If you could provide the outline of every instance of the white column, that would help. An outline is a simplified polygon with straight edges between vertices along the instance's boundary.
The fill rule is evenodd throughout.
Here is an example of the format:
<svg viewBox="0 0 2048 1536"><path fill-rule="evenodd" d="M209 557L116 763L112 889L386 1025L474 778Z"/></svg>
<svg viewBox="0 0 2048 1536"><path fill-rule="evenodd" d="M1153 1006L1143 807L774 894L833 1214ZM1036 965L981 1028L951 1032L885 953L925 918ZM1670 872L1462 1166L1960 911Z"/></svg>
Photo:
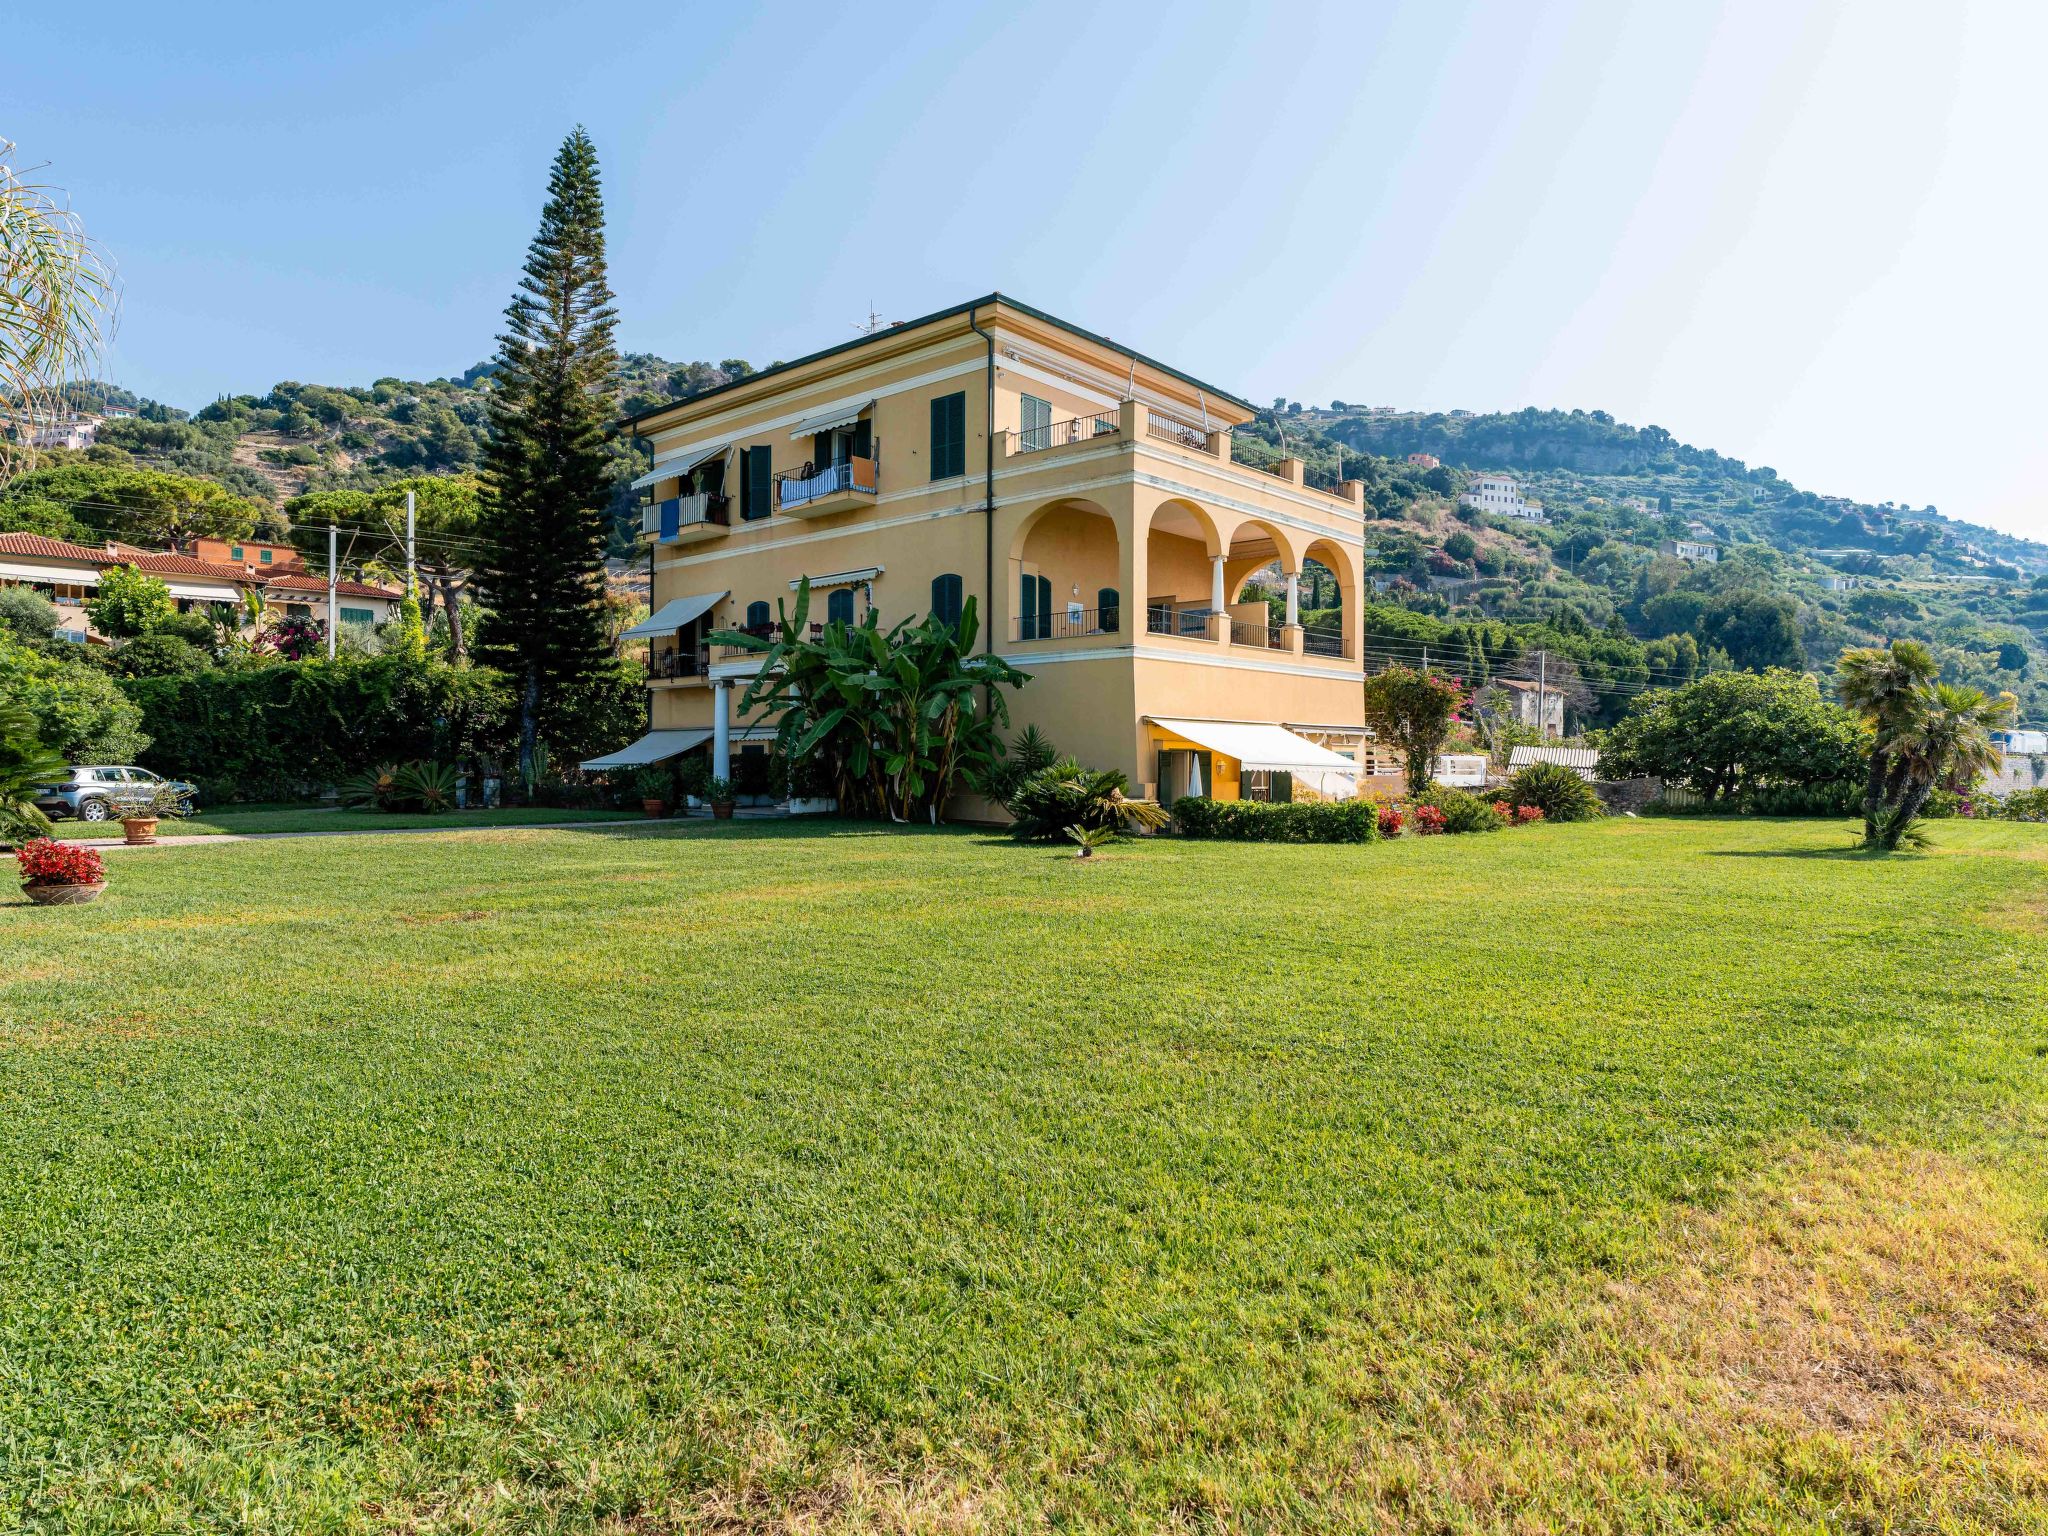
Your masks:
<svg viewBox="0 0 2048 1536"><path fill-rule="evenodd" d="M1299 573L1295 571L1286 572L1286 615L1285 622L1288 627L1296 627L1299 623Z"/></svg>
<svg viewBox="0 0 2048 1536"><path fill-rule="evenodd" d="M714 777L723 779L730 778L730 735L729 700L730 682L722 680L713 683L714 701L712 771Z"/></svg>
<svg viewBox="0 0 2048 1536"><path fill-rule="evenodd" d="M1211 609L1219 614L1225 609L1225 557L1219 554L1212 557L1212 584Z"/></svg>

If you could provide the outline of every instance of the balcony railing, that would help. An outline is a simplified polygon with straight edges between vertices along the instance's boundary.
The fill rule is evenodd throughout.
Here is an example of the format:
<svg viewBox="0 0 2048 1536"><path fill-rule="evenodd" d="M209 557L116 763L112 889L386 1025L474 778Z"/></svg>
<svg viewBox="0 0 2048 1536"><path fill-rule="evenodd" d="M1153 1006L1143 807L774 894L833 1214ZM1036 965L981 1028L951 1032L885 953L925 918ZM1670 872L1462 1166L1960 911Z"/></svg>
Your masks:
<svg viewBox="0 0 2048 1536"><path fill-rule="evenodd" d="M1174 635L1193 638L1207 638L1209 622L1213 610L1206 607L1191 607L1149 606L1147 610L1147 633Z"/></svg>
<svg viewBox="0 0 2048 1536"><path fill-rule="evenodd" d="M1012 638L1019 641L1071 638L1118 634L1121 627L1121 607L1106 607L1094 609L1071 608L1064 610L1021 616L1013 620Z"/></svg>
<svg viewBox="0 0 2048 1536"><path fill-rule="evenodd" d="M646 672L649 680L678 680L704 676L708 672L709 652L704 649L690 651L668 650L650 650L647 660Z"/></svg>
<svg viewBox="0 0 2048 1536"><path fill-rule="evenodd" d="M1303 632L1303 654L1322 657L1349 658L1353 654L1346 634L1341 630L1306 628Z"/></svg>
<svg viewBox="0 0 2048 1536"><path fill-rule="evenodd" d="M1014 452L1021 454L1045 450L1104 436L1114 436L1119 430L1118 413L1110 412L1073 418L1021 430L1016 435Z"/></svg>
<svg viewBox="0 0 2048 1536"><path fill-rule="evenodd" d="M709 493L696 493L692 495L652 502L643 508L642 533L654 535L660 542L673 542L685 531L712 526L729 527L729 504L727 496Z"/></svg>
<svg viewBox="0 0 2048 1536"><path fill-rule="evenodd" d="M1212 434L1201 429L1157 414L1147 414L1147 436L1205 453L1215 453Z"/></svg>
<svg viewBox="0 0 2048 1536"><path fill-rule="evenodd" d="M873 458L853 458L805 473L801 471L786 472L776 478L776 498L778 507L788 510L843 492L853 491L873 494L877 488L876 463Z"/></svg>
<svg viewBox="0 0 2048 1536"><path fill-rule="evenodd" d="M1280 649L1285 647L1285 634L1281 627L1268 623L1231 619L1230 624L1230 640L1232 644L1267 649Z"/></svg>

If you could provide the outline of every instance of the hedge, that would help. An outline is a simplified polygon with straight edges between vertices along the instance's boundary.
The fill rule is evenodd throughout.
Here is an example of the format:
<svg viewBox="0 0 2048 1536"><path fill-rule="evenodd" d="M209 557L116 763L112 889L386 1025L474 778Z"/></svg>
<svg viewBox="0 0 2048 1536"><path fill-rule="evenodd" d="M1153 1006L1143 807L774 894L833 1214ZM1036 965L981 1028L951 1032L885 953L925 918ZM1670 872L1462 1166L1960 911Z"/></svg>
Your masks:
<svg viewBox="0 0 2048 1536"><path fill-rule="evenodd" d="M1306 843L1363 843L1379 839L1378 806L1365 798L1336 801L1278 803L1238 800L1229 801L1190 796L1174 802L1172 816L1184 834L1192 837L1252 841Z"/></svg>

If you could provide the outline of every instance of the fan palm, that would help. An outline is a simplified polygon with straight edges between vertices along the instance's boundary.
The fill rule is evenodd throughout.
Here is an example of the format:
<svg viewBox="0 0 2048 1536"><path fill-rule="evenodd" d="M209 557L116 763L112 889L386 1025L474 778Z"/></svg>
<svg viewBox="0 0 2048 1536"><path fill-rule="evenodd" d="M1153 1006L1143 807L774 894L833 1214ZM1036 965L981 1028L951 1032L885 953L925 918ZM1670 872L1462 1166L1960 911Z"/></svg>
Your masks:
<svg viewBox="0 0 2048 1536"><path fill-rule="evenodd" d="M1844 706L1865 718L1875 732L1863 801L1865 840L1873 839L1881 809L1898 795L1899 786L1892 782L1898 770L1887 740L1919 711L1923 691L1937 676L1937 663L1925 644L1903 639L1886 648L1864 647L1844 651L1838 661L1837 693Z"/></svg>
<svg viewBox="0 0 2048 1536"><path fill-rule="evenodd" d="M2010 693L1990 699L1980 689L1940 683L1917 693L1918 703L1912 714L1880 738L1907 785L1902 798L1878 814L1877 846L1895 850L1937 785L1945 781L1967 785L2001 765L2002 758L1991 733L2010 723L2017 705Z"/></svg>

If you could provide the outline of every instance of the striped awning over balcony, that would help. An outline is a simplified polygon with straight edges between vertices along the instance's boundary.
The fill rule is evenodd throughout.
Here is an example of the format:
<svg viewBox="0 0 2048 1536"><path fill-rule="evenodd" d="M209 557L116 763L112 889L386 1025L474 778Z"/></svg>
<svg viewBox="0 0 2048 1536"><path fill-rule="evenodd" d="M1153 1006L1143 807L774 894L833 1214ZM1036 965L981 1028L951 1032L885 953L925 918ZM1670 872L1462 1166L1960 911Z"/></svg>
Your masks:
<svg viewBox="0 0 2048 1536"><path fill-rule="evenodd" d="M632 481L632 490L644 489L662 480L686 474L713 458L723 454L730 448L732 440L728 439L692 449L655 463L650 471Z"/></svg>

